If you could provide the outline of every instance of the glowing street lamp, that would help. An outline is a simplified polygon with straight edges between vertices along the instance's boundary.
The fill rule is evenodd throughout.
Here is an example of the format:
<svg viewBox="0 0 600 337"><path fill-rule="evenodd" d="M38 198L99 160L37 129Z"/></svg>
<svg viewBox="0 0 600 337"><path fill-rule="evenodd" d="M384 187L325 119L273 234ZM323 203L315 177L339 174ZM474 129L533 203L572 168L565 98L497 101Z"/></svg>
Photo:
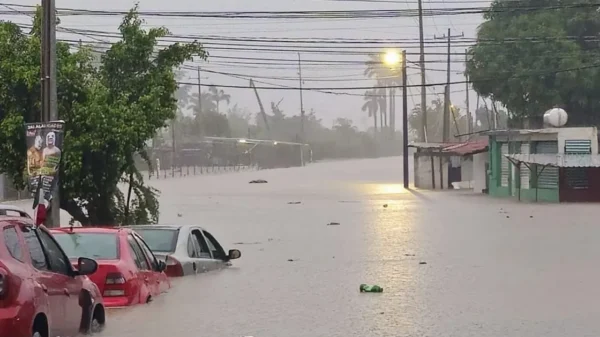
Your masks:
<svg viewBox="0 0 600 337"><path fill-rule="evenodd" d="M399 65L402 61L402 55L398 52L395 50L388 50L383 56L383 63L388 66L390 66L390 67Z"/></svg>

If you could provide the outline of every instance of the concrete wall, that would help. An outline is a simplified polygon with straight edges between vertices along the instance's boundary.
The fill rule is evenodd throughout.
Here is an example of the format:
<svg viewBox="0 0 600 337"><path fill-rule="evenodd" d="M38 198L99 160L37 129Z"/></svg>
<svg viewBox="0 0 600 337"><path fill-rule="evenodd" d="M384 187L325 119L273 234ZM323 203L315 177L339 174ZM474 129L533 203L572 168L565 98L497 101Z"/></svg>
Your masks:
<svg viewBox="0 0 600 337"><path fill-rule="evenodd" d="M558 129L558 145L559 153L564 153L566 140L591 140L592 153L595 154L599 153L598 146L598 141L597 129L594 127L579 127L577 128L564 128Z"/></svg>
<svg viewBox="0 0 600 337"><path fill-rule="evenodd" d="M427 156L414 155L414 183L416 188L427 189L433 189L431 174L432 176L431 163L431 157ZM435 184L436 189L440 189L440 171L439 173L440 157L433 157L434 164ZM446 158L442 158L443 167L442 169L444 185L444 189L446 190L447 182L448 163Z"/></svg>
<svg viewBox="0 0 600 337"><path fill-rule="evenodd" d="M486 164L489 163L489 155L486 151L486 153L482 153L473 155L472 168L473 166L473 182L472 186L475 193L482 193L486 187L486 178L487 174L486 169Z"/></svg>

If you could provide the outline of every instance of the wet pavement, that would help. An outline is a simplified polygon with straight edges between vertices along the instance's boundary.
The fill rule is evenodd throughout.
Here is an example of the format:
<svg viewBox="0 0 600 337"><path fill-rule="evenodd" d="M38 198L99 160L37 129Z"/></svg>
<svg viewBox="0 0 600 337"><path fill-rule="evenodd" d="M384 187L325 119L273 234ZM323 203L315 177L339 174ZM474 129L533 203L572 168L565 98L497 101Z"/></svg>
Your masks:
<svg viewBox="0 0 600 337"><path fill-rule="evenodd" d="M600 207L596 205L540 205L524 204L461 192L410 192L402 189L401 158L388 158L314 164L306 167L199 177L175 178L153 182L161 191L161 222L202 224L228 249L239 248L243 256L228 269L175 280L173 290L148 305L110 311L108 325L100 337L177 336L228 337L251 336L259 337L492 336L600 336L600 307L598 303L600 272L597 266L600 259ZM360 283L378 284L385 289L382 294L360 294ZM267 179L269 184L247 184L251 179ZM331 222L339 222L340 226L326 226Z"/></svg>

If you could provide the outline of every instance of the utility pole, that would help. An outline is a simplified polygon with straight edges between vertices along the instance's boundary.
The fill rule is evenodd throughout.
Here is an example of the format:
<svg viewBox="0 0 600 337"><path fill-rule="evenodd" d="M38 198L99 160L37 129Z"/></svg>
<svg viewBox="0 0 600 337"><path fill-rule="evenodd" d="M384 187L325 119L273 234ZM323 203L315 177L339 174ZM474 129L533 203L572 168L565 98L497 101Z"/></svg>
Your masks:
<svg viewBox="0 0 600 337"><path fill-rule="evenodd" d="M301 58L300 53L298 53L298 60L299 78L300 100L300 111L301 119L300 132L301 142L304 143L305 141L304 127L305 121L305 114L303 106L303 87L302 89L303 82L302 77Z"/></svg>
<svg viewBox="0 0 600 337"><path fill-rule="evenodd" d="M42 0L42 17L41 76L42 96L41 94L42 112L41 121L46 122L58 120L56 81L56 9L54 0ZM59 186L58 175L53 179L56 179L52 193L52 199L50 209L50 216L46 219L46 227L60 227L60 209Z"/></svg>
<svg viewBox="0 0 600 337"><path fill-rule="evenodd" d="M425 61L424 51L423 12L422 0L418 0L419 27L420 51L420 58L421 86L421 122L422 126L420 131L419 129L419 137L421 142L427 142L427 109L426 86Z"/></svg>
<svg viewBox="0 0 600 337"><path fill-rule="evenodd" d="M403 100L402 105L403 110L402 113L402 121L403 125L402 127L403 133L402 137L403 141L403 185L405 189L409 189L409 177L408 136L408 121L407 92L407 70L406 49L402 53L402 96Z"/></svg>
<svg viewBox="0 0 600 337"><path fill-rule="evenodd" d="M464 34L452 36L450 28L448 28L447 34L440 37L434 36L434 39L447 39L447 80L445 88L444 106L443 121L443 142L449 142L450 125L449 121L451 105L450 98L451 69L451 39L453 38L464 37Z"/></svg>
<svg viewBox="0 0 600 337"><path fill-rule="evenodd" d="M198 105L198 109L199 109L198 113L201 114L202 114L202 92L201 73L201 67L199 66L197 67L198 83L198 101L199 99Z"/></svg>
<svg viewBox="0 0 600 337"><path fill-rule="evenodd" d="M467 72L466 73L468 58L468 50L465 49L465 76L466 82L465 80L466 92L466 99L465 104L466 102L467 126L467 133L469 134L468 138L471 138L471 136L473 132L473 123L472 114L470 110L469 89L469 78Z"/></svg>

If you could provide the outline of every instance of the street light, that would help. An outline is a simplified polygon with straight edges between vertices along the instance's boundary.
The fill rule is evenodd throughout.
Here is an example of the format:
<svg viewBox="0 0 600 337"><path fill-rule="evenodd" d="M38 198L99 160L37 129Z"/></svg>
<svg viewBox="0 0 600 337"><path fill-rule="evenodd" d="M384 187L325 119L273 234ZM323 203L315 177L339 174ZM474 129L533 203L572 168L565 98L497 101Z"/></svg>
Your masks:
<svg viewBox="0 0 600 337"><path fill-rule="evenodd" d="M389 67L393 67L401 64L402 87L403 107L402 120L403 126L402 130L403 134L403 183L405 189L409 188L409 176L408 145L408 119L407 96L407 79L406 52L404 49L401 54L394 50L388 50L383 56L383 63Z"/></svg>
<svg viewBox="0 0 600 337"><path fill-rule="evenodd" d="M402 61L403 58L402 55L395 50L388 50L383 56L383 61L386 65L391 67L399 65Z"/></svg>

